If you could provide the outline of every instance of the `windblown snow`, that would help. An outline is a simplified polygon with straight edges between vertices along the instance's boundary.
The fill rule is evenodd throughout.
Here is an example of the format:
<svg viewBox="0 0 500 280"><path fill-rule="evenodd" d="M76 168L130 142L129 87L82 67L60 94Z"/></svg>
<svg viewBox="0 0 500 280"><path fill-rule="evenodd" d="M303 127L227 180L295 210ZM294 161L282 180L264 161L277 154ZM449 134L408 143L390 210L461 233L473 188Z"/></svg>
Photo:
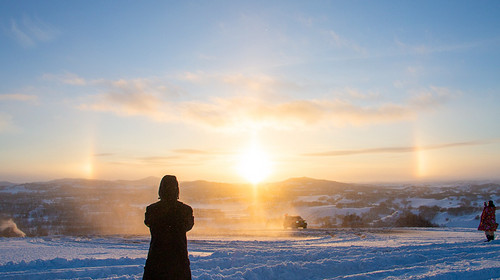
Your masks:
<svg viewBox="0 0 500 280"><path fill-rule="evenodd" d="M315 230L275 230L248 232L227 232L223 235L214 236L197 233L188 235L190 256L193 279L418 279L500 279L500 244L497 240L485 244L483 233L470 228L404 228L400 229L367 229L353 230L349 229ZM17 238L0 238L0 279L141 279L150 238L144 237L96 237L92 238L72 237Z"/></svg>

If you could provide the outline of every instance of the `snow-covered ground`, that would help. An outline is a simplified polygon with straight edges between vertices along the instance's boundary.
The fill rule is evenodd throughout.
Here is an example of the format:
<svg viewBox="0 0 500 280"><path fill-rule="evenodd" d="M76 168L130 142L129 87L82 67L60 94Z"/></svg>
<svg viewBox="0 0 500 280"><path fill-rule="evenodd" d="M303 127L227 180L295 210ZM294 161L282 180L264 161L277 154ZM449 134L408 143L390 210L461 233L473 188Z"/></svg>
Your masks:
<svg viewBox="0 0 500 280"><path fill-rule="evenodd" d="M223 234L205 234L200 231L188 234L190 256L193 279L500 279L500 241L484 243L484 233L468 228L433 228L429 229L297 230L276 230L248 232L227 232ZM149 237L49 237L45 238L0 238L0 279L141 279L149 242Z"/></svg>

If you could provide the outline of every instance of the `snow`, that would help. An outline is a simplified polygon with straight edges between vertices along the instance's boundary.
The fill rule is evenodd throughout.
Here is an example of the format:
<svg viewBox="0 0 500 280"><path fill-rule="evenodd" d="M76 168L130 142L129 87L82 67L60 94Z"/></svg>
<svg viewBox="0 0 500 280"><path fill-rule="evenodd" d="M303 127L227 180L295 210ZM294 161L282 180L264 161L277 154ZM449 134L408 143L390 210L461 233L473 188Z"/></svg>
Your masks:
<svg viewBox="0 0 500 280"><path fill-rule="evenodd" d="M433 220L433 222L439 225L444 225L447 227L465 227L472 228L476 229L478 227L479 223L479 218L480 214L472 214L468 215L456 216L450 215L446 213L439 213Z"/></svg>
<svg viewBox="0 0 500 280"><path fill-rule="evenodd" d="M201 229L188 234L191 265L193 279L381 279L500 279L500 241L485 243L483 232L468 228L417 228L394 229L353 229L295 230L229 231L208 235ZM0 238L0 279L141 279L150 239L146 236L124 237L56 237L34 238Z"/></svg>
<svg viewBox="0 0 500 280"><path fill-rule="evenodd" d="M322 195L312 195L310 196L299 196L297 197L297 201L304 202L314 202L322 199L323 198L330 198L330 196Z"/></svg>
<svg viewBox="0 0 500 280"><path fill-rule="evenodd" d="M32 192L32 190L30 190L26 189L26 187L22 185L12 185L14 186L9 186L3 189L0 189L0 193L18 194L19 193Z"/></svg>
<svg viewBox="0 0 500 280"><path fill-rule="evenodd" d="M433 207L433 206L446 207L450 207L450 203L448 199L444 199L438 200L434 199L416 198L410 198L408 200L413 208L418 208L422 206ZM455 207L457 206L459 205L455 205Z"/></svg>
<svg viewBox="0 0 500 280"><path fill-rule="evenodd" d="M356 208L338 208L334 205L326 205L322 206L317 206L301 209L302 217L308 221L310 217L335 217L340 215L344 215L355 214L360 216L364 213L369 212L371 208L370 207ZM311 225L315 225L313 222L307 222Z"/></svg>

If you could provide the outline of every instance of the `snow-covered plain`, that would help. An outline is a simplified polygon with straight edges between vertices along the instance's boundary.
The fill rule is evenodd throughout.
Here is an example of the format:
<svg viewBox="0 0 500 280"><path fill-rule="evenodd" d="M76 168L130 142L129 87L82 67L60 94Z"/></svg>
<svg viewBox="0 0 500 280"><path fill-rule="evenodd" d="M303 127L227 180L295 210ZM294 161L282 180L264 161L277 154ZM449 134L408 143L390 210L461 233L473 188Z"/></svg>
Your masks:
<svg viewBox="0 0 500 280"><path fill-rule="evenodd" d="M209 234L199 230L189 234L189 249L193 279L500 279L500 241L485 243L483 233L470 228L405 228L401 229L352 229L239 231ZM57 237L35 238L0 238L0 279L141 279L149 242L148 236L116 237Z"/></svg>

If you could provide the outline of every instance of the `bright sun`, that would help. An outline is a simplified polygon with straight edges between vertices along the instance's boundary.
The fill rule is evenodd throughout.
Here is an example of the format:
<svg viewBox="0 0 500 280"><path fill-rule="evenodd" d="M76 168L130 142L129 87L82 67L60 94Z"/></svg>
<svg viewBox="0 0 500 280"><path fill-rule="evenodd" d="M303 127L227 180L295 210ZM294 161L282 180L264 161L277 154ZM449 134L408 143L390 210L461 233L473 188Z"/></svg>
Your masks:
<svg viewBox="0 0 500 280"><path fill-rule="evenodd" d="M244 152L241 156L238 168L239 173L248 181L253 184L257 184L270 175L272 165L270 160L266 153L265 153L254 143L249 149Z"/></svg>

